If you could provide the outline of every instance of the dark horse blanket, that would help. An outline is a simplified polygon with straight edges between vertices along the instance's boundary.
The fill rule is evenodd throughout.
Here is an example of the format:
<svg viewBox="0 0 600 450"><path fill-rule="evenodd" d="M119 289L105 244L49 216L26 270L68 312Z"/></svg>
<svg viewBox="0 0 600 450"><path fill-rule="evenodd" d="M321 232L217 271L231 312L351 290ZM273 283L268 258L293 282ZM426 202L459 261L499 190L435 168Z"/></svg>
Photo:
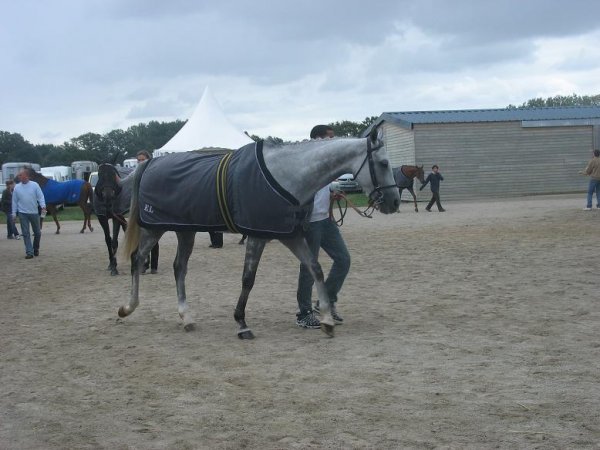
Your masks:
<svg viewBox="0 0 600 450"><path fill-rule="evenodd" d="M402 171L402 167L397 167L392 169L395 182L398 188L405 189L405 188L411 190L414 183L413 178L406 177Z"/></svg>
<svg viewBox="0 0 600 450"><path fill-rule="evenodd" d="M226 204L219 206L217 188L217 168L224 155L204 155L196 153L175 153L149 160L140 180L138 195L140 214L140 224L145 227L179 231L232 231L264 238L279 238L292 236L299 232L306 221L312 205L299 205L297 200L280 186L265 166L262 151L262 142L245 145L231 155L228 169L223 179ZM228 226L222 213L223 205L233 221L234 227Z"/></svg>
<svg viewBox="0 0 600 450"><path fill-rule="evenodd" d="M62 182L49 179L45 185L41 188L45 199L46 203L50 204L71 203L76 203L79 201L82 185L86 182L83 180L73 180Z"/></svg>

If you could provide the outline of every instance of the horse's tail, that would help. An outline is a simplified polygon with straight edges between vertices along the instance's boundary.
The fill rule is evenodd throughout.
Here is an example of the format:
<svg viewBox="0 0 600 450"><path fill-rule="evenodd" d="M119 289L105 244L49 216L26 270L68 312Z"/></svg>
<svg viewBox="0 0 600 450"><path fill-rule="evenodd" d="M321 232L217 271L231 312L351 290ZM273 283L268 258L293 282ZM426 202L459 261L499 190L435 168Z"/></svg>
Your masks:
<svg viewBox="0 0 600 450"><path fill-rule="evenodd" d="M134 177L131 195L130 212L130 218L125 235L125 240L123 248L124 255L129 259L136 250L138 248L140 236L139 215L138 193L141 177L148 164L140 164L136 170Z"/></svg>
<svg viewBox="0 0 600 450"><path fill-rule="evenodd" d="M94 203L93 195L94 191L92 186L90 182L85 182L83 186L84 188L84 196L83 203L85 206L85 212L89 215L91 215L93 211L93 201Z"/></svg>

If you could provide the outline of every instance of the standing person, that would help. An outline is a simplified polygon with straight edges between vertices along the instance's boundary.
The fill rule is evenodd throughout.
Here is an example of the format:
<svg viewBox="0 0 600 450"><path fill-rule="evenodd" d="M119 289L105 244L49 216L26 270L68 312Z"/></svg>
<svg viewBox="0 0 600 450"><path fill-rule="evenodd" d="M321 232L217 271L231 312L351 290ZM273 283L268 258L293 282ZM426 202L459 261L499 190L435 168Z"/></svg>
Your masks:
<svg viewBox="0 0 600 450"><path fill-rule="evenodd" d="M36 182L29 179L29 173L27 169L22 169L19 174L20 183L16 185L13 191L12 202L12 214L14 219L18 215L20 221L22 234L24 242L26 254L26 259L31 259L35 256L39 256L39 252L41 236L40 217L38 210L38 205L41 209L42 215L46 214L46 203L41 188ZM30 225L34 235L33 245L30 236Z"/></svg>
<svg viewBox="0 0 600 450"><path fill-rule="evenodd" d="M429 182L432 194L432 198L426 208L427 212L431 212L431 208L435 202L437 206L439 212L445 212L445 210L441 205L439 192L440 186L440 182L444 180L443 176L439 172L439 165L432 165L432 173L429 174L419 189L422 190Z"/></svg>
<svg viewBox="0 0 600 450"><path fill-rule="evenodd" d="M593 194L596 193L596 202L597 208L600 208L600 150L593 150L593 158L588 163L585 169L578 173L590 176L587 195L587 203L584 210L589 211L592 209Z"/></svg>
<svg viewBox="0 0 600 450"><path fill-rule="evenodd" d="M331 269L325 281L325 285L331 304L331 314L335 322L339 324L343 323L343 319L337 311L337 296L349 271L351 260L350 255L337 225L330 217L330 190L328 185L317 192L314 199L313 209L308 226L305 232L305 238L312 253L314 261L318 260L318 251L322 248L333 261ZM318 299L313 309L311 298L314 281L307 267L301 263L298 282L297 297L299 309L297 315L296 324L301 327L311 329L320 328L320 320L314 315L320 311ZM331 127L324 125L317 125L311 130L310 139L325 139L334 137L334 132Z"/></svg>
<svg viewBox="0 0 600 450"><path fill-rule="evenodd" d="M12 213L12 200L13 192L15 185L14 180L10 179L6 182L6 188L2 194L1 209L6 215L7 219L7 239L20 239L20 238Z"/></svg>
<svg viewBox="0 0 600 450"><path fill-rule="evenodd" d="M155 246L151 250L150 254L146 260L141 274L145 274L149 267L152 275L157 273L159 253L159 246L158 241ZM136 157L138 164L143 162L152 158L149 152L145 150L140 150L142 151L137 152Z"/></svg>

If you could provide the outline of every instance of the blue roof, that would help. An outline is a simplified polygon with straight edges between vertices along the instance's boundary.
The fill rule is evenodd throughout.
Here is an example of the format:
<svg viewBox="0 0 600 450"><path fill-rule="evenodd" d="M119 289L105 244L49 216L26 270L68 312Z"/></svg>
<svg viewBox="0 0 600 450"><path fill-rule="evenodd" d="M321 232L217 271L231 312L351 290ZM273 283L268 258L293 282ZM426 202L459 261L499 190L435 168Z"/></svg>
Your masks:
<svg viewBox="0 0 600 450"><path fill-rule="evenodd" d="M384 112L373 125L377 125L384 121L396 123L403 127L410 128L415 124L452 123L479 122L531 121L573 120L600 119L600 106L585 106L581 107L553 107L514 109L489 109L467 110L427 111L401 112Z"/></svg>

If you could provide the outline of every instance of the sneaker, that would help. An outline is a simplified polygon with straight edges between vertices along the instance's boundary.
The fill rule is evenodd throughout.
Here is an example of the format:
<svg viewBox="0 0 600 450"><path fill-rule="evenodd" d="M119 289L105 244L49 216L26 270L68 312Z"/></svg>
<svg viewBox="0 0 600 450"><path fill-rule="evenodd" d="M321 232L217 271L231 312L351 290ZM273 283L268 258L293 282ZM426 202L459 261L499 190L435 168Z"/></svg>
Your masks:
<svg viewBox="0 0 600 450"><path fill-rule="evenodd" d="M17 235L17 237L16 235L14 239L19 240L21 239L20 235Z"/></svg>
<svg viewBox="0 0 600 450"><path fill-rule="evenodd" d="M151 272L149 273L153 274L157 274L157 269L151 269Z"/></svg>
<svg viewBox="0 0 600 450"><path fill-rule="evenodd" d="M303 317L302 318L298 317L296 320L296 325L303 328L312 329L316 329L320 328L320 322L318 318L316 318L314 312L310 312Z"/></svg>
<svg viewBox="0 0 600 450"><path fill-rule="evenodd" d="M33 259L34 256L29 254L27 255L26 255L25 259Z"/></svg>
<svg viewBox="0 0 600 450"><path fill-rule="evenodd" d="M11 240L15 238L11 235L12 236L7 236L7 239Z"/></svg>
<svg viewBox="0 0 600 450"><path fill-rule="evenodd" d="M430 208L426 208L424 209L428 212L431 212L431 209Z"/></svg>
<svg viewBox="0 0 600 450"><path fill-rule="evenodd" d="M445 212L446 210L442 208L438 210L440 211L438 212Z"/></svg>
<svg viewBox="0 0 600 450"><path fill-rule="evenodd" d="M590 207L586 207L582 209L585 211L590 211L593 209Z"/></svg>
<svg viewBox="0 0 600 450"><path fill-rule="evenodd" d="M39 256L39 250L34 250L34 256L37 256L35 257Z"/></svg>

